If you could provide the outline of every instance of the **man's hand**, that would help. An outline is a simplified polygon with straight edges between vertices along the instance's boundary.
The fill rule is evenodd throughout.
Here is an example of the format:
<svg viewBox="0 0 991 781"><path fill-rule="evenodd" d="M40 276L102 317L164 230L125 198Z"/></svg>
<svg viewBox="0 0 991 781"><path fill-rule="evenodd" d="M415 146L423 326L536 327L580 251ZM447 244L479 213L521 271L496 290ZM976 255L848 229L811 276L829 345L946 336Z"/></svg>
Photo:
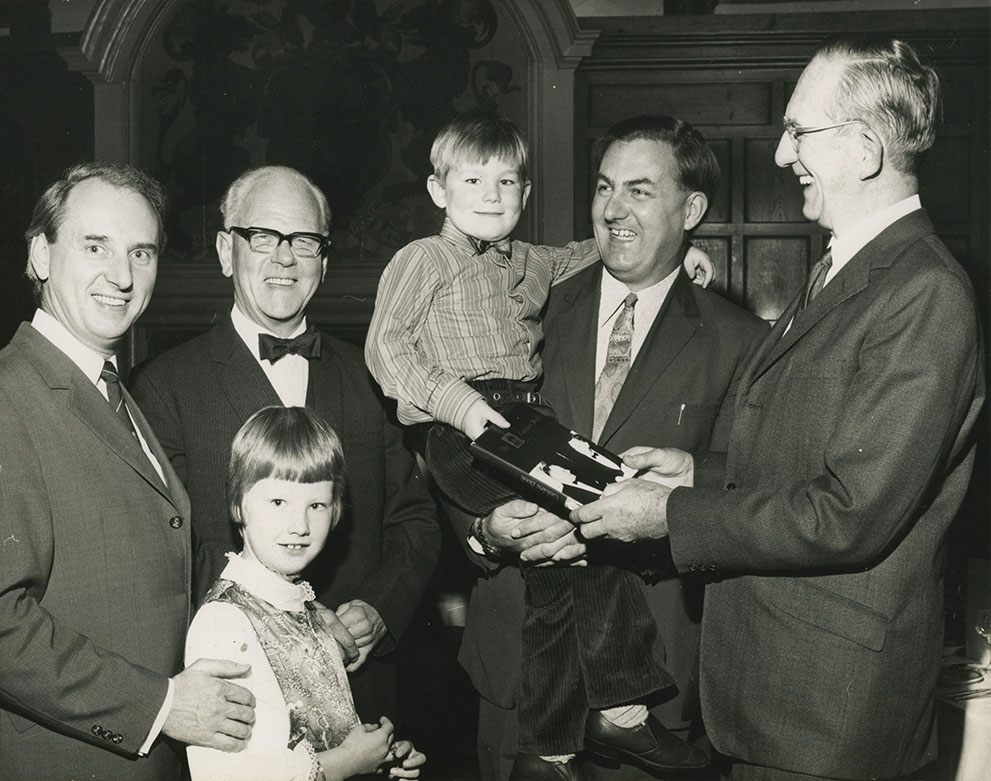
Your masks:
<svg viewBox="0 0 991 781"><path fill-rule="evenodd" d="M386 626L376 609L364 601L355 599L341 604L336 611L337 617L353 638L357 646L358 658L346 666L347 672L354 672L364 664L374 647L388 631Z"/></svg>
<svg viewBox="0 0 991 781"><path fill-rule="evenodd" d="M338 617L337 613L318 602L313 602L316 612L324 627L334 638L340 649L342 658L346 666L358 661L360 653L357 643L351 633Z"/></svg>
<svg viewBox="0 0 991 781"><path fill-rule="evenodd" d="M162 729L164 734L182 743L213 748L230 752L243 751L250 735L254 717L255 698L250 690L224 679L240 677L250 672L250 666L229 661L212 659L200 659L172 679L174 690L172 705Z"/></svg>
<svg viewBox="0 0 991 781"><path fill-rule="evenodd" d="M469 408L465 415L463 431L470 439L474 440L485 430L486 424L491 422L501 428L508 428L510 424L508 420L495 410L483 399L477 399Z"/></svg>
<svg viewBox="0 0 991 781"><path fill-rule="evenodd" d="M495 509L483 522L483 530L489 543L501 550L519 554L522 561L543 565L562 563L584 566L585 545L576 538L574 525L569 521L544 510L534 503L518 499L509 502Z"/></svg>
<svg viewBox="0 0 991 781"><path fill-rule="evenodd" d="M694 485L694 461L691 454L676 448L659 448L635 447L625 451L622 455L624 461L627 465L639 470L650 469L640 478L662 484L670 488L685 486L690 487Z"/></svg>
<svg viewBox="0 0 991 781"><path fill-rule="evenodd" d="M648 539L658 539L668 535L666 504L672 490L661 484L641 479L632 479L608 485L600 499L577 509L571 515L572 520L581 524L580 530L583 537L590 539L601 537L627 542Z"/></svg>
<svg viewBox="0 0 991 781"><path fill-rule="evenodd" d="M707 253L691 245L690 244L684 262L686 272L695 284L704 288L708 287L715 278L715 269Z"/></svg>

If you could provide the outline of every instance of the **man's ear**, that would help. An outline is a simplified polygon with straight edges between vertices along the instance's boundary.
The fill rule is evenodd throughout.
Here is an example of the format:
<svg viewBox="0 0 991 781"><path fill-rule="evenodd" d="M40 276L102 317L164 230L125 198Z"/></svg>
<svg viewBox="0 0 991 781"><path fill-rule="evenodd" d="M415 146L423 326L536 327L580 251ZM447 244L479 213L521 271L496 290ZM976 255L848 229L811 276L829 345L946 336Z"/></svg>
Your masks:
<svg viewBox="0 0 991 781"><path fill-rule="evenodd" d="M862 181L876 177L882 171L884 159L884 146L882 138L872 129L865 126L860 135L862 150L860 165L859 176Z"/></svg>
<svg viewBox="0 0 991 781"><path fill-rule="evenodd" d="M47 239L44 234L38 234L33 237L29 249L29 256L32 269L37 279L41 281L47 281L50 273L50 249Z"/></svg>
<svg viewBox="0 0 991 781"><path fill-rule="evenodd" d="M233 277L233 246L234 234L226 231L218 231L216 238L216 248L223 275L229 278Z"/></svg>
<svg viewBox="0 0 991 781"><path fill-rule="evenodd" d="M531 187L532 183L528 179L523 185L522 192L521 207L521 211L525 208L531 191Z"/></svg>
<svg viewBox="0 0 991 781"><path fill-rule="evenodd" d="M444 186L441 182L435 175L430 175L427 181L427 189L434 203L439 208L446 209L446 194Z"/></svg>
<svg viewBox="0 0 991 781"><path fill-rule="evenodd" d="M706 195L701 192L692 192L686 197L685 208L684 230L689 231L695 228L702 220L708 208L708 200Z"/></svg>

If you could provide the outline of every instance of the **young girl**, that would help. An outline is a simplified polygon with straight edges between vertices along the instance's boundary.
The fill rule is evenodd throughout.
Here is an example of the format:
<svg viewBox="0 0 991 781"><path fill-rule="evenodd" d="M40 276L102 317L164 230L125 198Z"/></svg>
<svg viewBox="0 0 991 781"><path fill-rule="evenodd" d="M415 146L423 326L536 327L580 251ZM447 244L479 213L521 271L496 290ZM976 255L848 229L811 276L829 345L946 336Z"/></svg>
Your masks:
<svg viewBox="0 0 991 781"><path fill-rule="evenodd" d="M227 553L229 562L195 616L186 640L186 664L205 656L251 664L251 673L238 682L252 690L256 698L255 721L245 751L235 753L190 746L187 751L192 778L280 781L334 781L386 769L393 778L416 778L426 758L407 741L393 742L391 722L383 716L376 725L359 723L339 647L316 615L312 587L296 577L317 556L340 516L345 475L342 451L338 437L325 422L302 408L268 407L257 412L244 424L234 439L227 483L228 502L233 522L240 527L245 543L241 554Z"/></svg>

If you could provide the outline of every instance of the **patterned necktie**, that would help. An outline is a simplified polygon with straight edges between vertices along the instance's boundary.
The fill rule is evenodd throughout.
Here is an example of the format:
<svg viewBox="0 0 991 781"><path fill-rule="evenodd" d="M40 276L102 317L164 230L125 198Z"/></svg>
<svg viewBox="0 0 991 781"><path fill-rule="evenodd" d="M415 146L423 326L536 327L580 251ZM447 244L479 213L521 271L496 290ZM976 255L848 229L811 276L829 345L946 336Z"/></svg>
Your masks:
<svg viewBox="0 0 991 781"><path fill-rule="evenodd" d="M476 255L482 255L490 249L493 249L506 258L510 258L512 254L511 245L511 240L507 238L496 242L492 242L470 236L468 237L474 248Z"/></svg>
<svg viewBox="0 0 991 781"><path fill-rule="evenodd" d="M321 341L319 332L312 325L301 334L295 337L287 339L264 333L259 334L259 353L262 360L266 359L274 364L286 355L291 354L296 354L307 359L315 359L321 356Z"/></svg>
<svg viewBox="0 0 991 781"><path fill-rule="evenodd" d="M828 249L825 254L814 264L809 276L800 308L800 310L806 308L822 289L832 262L831 252Z"/></svg>
<svg viewBox="0 0 991 781"><path fill-rule="evenodd" d="M137 439L137 435L124 401L118 374L114 364L107 360L104 364L99 377L105 382L108 400L118 418L127 429L129 433Z"/></svg>
<svg viewBox="0 0 991 781"><path fill-rule="evenodd" d="M634 308L637 301L637 294L631 293L624 299L622 311L616 317L608 342L606 361L595 387L593 429L593 442L598 440L629 371L631 362L634 321Z"/></svg>

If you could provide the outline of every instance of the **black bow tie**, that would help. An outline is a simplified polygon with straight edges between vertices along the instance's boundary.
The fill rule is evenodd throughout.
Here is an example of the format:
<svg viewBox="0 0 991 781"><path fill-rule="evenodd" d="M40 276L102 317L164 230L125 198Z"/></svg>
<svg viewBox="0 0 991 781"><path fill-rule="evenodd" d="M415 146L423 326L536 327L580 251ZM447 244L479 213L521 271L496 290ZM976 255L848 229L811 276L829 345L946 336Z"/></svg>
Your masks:
<svg viewBox="0 0 991 781"><path fill-rule="evenodd" d="M510 259L512 253L511 248L511 240L507 238L496 242L480 239L470 236L468 237L474 248L477 255L482 255L490 249L494 249L500 254Z"/></svg>
<svg viewBox="0 0 991 781"><path fill-rule="evenodd" d="M267 359L273 364L288 354L296 354L308 359L315 359L321 356L321 346L320 333L311 325L301 334L295 337L287 339L264 333L259 334L259 351L261 359Z"/></svg>

